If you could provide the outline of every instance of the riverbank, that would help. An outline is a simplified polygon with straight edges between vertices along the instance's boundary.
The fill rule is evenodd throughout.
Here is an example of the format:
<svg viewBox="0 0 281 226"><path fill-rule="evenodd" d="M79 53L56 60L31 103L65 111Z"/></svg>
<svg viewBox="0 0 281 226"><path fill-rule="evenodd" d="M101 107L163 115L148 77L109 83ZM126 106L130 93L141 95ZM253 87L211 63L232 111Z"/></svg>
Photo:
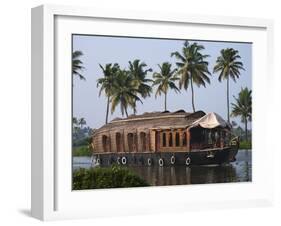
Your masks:
<svg viewBox="0 0 281 226"><path fill-rule="evenodd" d="M73 189L76 190L91 189L114 188L140 187L149 186L149 184L143 179L134 172L128 168L115 165L107 168L96 167L87 169L83 168L78 169L73 172Z"/></svg>
<svg viewBox="0 0 281 226"><path fill-rule="evenodd" d="M252 149L252 143L249 141L241 141L239 145L239 149L249 150Z"/></svg>
<svg viewBox="0 0 281 226"><path fill-rule="evenodd" d="M72 150L72 156L90 156L92 155L92 151L90 150L89 145L83 145L81 146L73 147Z"/></svg>

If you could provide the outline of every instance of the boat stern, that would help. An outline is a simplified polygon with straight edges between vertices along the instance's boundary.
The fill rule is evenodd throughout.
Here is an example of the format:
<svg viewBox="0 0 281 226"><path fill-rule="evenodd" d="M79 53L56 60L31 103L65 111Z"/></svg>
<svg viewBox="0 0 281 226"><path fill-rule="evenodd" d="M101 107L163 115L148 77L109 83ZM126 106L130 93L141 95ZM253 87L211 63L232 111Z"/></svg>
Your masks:
<svg viewBox="0 0 281 226"><path fill-rule="evenodd" d="M233 138L232 138L230 142L230 147L229 158L229 162L233 162L236 161L236 158L235 158L238 152L239 147L240 143L240 140L238 136L237 136Z"/></svg>

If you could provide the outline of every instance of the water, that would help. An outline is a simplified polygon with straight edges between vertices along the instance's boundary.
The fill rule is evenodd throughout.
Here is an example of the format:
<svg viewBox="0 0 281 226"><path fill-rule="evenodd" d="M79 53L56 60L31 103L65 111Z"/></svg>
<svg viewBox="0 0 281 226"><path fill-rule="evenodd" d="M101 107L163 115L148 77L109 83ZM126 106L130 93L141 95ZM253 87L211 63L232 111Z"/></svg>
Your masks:
<svg viewBox="0 0 281 226"><path fill-rule="evenodd" d="M197 184L215 183L238 182L246 182L252 180L252 150L239 150L235 162L229 164L219 165L192 166L188 167L184 166L172 166L160 167L156 166L150 167L141 166L135 167L128 167L132 170L145 180L150 184L155 186L170 185ZM73 157L73 169L82 168L91 168L91 157Z"/></svg>

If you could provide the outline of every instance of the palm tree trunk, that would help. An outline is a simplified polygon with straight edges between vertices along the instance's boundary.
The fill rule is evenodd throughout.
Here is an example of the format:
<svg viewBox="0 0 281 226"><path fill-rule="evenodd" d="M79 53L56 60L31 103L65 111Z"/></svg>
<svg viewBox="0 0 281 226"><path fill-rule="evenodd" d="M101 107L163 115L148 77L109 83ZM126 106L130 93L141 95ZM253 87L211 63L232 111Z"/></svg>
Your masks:
<svg viewBox="0 0 281 226"><path fill-rule="evenodd" d="M106 125L108 123L108 119L109 109L109 104L110 100L108 99L110 99L108 95L107 101L107 105L106 116Z"/></svg>
<svg viewBox="0 0 281 226"><path fill-rule="evenodd" d="M191 77L191 84L190 82L192 94L192 104L193 112L195 112L195 108L194 99L194 94L193 85L193 81Z"/></svg>
<svg viewBox="0 0 281 226"><path fill-rule="evenodd" d="M227 77L227 118L229 124L230 122L229 107L229 74Z"/></svg>
<svg viewBox="0 0 281 226"><path fill-rule="evenodd" d="M125 107L125 111L127 118L128 116L127 107Z"/></svg>
<svg viewBox="0 0 281 226"><path fill-rule="evenodd" d="M167 93L165 93L165 98L164 103L165 111L167 111Z"/></svg>
<svg viewBox="0 0 281 226"><path fill-rule="evenodd" d="M136 100L134 103L133 114L136 115Z"/></svg>
<svg viewBox="0 0 281 226"><path fill-rule="evenodd" d="M247 124L247 117L245 120L245 135L246 141L248 141L248 137Z"/></svg>
<svg viewBox="0 0 281 226"><path fill-rule="evenodd" d="M134 100L133 113L135 116L137 113L137 102L138 101Z"/></svg>

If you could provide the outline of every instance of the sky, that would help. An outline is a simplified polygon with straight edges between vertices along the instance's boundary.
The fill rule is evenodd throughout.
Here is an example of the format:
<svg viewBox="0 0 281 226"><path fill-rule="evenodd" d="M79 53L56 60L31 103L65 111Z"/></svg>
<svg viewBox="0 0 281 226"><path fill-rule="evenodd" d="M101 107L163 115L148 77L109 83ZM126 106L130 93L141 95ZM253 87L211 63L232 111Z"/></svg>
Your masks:
<svg viewBox="0 0 281 226"><path fill-rule="evenodd" d="M73 78L73 117L79 118L83 117L91 128L98 128L105 124L106 110L106 98L104 93L99 97L99 88L97 88L97 79L104 76L98 64L104 65L108 63L118 63L122 69L128 68L128 62L138 59L147 64L154 71L148 74L148 78L152 78L153 72L159 72L158 64L169 61L175 69L176 59L171 57L171 53L177 51L181 51L185 40L152 39L148 38L124 37L113 37L86 35L73 35L73 51L79 50L83 52L83 56L79 59L83 62L84 70L81 72L87 81L81 80L75 76ZM230 103L235 101L233 95L237 97L242 88L247 87L252 90L252 43L246 43L220 42L209 41L189 40L191 43L196 42L206 47L202 53L210 55L207 59L209 66L211 85L206 84L206 88L194 86L195 100L195 106L196 110L202 110L207 113L210 112L215 112L220 115L226 120L227 116L226 81L218 82L218 74L213 74L213 68L222 48L233 48L239 51L245 70L241 72L240 78L235 82L230 79ZM183 90L182 88L181 93L176 93L172 90L168 90L167 101L167 109L172 112L182 109L188 112L192 112L191 89ZM160 111L164 111L164 95L155 97L155 91L156 87L154 87L152 96L143 100L143 104L137 102L137 114L141 114L145 112ZM122 117L119 105L113 114L109 113L109 121L117 117ZM240 118L231 118L233 120L244 128ZM130 109L129 114L134 113Z"/></svg>

